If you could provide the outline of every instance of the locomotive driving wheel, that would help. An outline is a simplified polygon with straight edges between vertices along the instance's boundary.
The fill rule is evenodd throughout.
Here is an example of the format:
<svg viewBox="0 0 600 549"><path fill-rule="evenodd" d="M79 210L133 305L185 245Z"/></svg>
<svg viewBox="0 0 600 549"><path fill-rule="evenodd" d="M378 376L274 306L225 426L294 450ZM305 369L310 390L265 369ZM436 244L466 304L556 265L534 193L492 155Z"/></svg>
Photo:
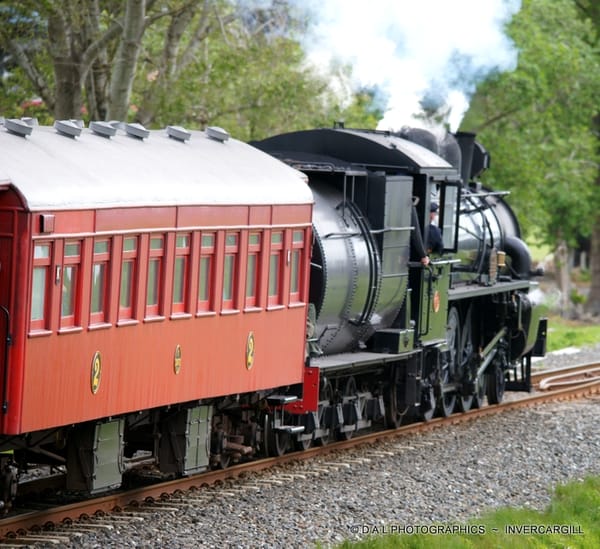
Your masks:
<svg viewBox="0 0 600 549"><path fill-rule="evenodd" d="M347 380L344 389L343 395L344 425L342 425L338 431L338 440L350 440L354 434L354 429L345 430L344 428L350 426L357 421L354 415L354 400L356 399L357 387L354 376L350 376ZM346 420L349 420L348 425L346 425Z"/></svg>
<svg viewBox="0 0 600 549"><path fill-rule="evenodd" d="M311 433L306 433L307 435L310 434L311 436L306 438L296 439L294 441L294 445L295 449L300 451L304 451L308 449L312 446L314 439L314 431ZM299 426L304 426L306 432L308 425L307 416L303 415L295 415L295 424Z"/></svg>
<svg viewBox="0 0 600 549"><path fill-rule="evenodd" d="M421 396L419 410L419 414L420 418L424 421L430 421L433 417L435 412L436 406L436 402L434 389L432 385L429 384L421 389Z"/></svg>
<svg viewBox="0 0 600 549"><path fill-rule="evenodd" d="M332 406L333 400L333 387L329 381L325 381L321 383L319 395L318 412L318 427L321 433L319 437L315 439L317 443L323 446L327 445L331 438L333 426L332 425L333 410Z"/></svg>
<svg viewBox="0 0 600 549"><path fill-rule="evenodd" d="M503 399L505 387L505 378L503 369L502 369L500 361L495 361L488 367L489 373L484 377L487 377L487 396L489 404L499 404Z"/></svg>
<svg viewBox="0 0 600 549"><path fill-rule="evenodd" d="M486 393L486 383L487 375L479 375L475 383L476 387L473 397L472 408L479 408L483 406L484 400Z"/></svg>
<svg viewBox="0 0 600 549"><path fill-rule="evenodd" d="M448 345L453 341L455 361L455 378L460 384L457 399L457 408L459 412L465 412L472 408L479 408L483 403L486 388L485 375L477 377L478 361L474 353L474 341L472 317L472 306L470 305L462 323L457 309L453 307L450 311L448 325ZM456 333L454 338L452 332Z"/></svg>
<svg viewBox="0 0 600 549"><path fill-rule="evenodd" d="M397 395L398 392L396 383L392 382L385 388L384 394L385 416L385 426L389 429L394 429L400 426L403 414L399 413Z"/></svg>
<svg viewBox="0 0 600 549"><path fill-rule="evenodd" d="M446 364L441 370L440 387L441 393L438 399L437 406L438 404L438 410L441 416L448 417L452 414L455 408L457 398L454 389L450 390L446 390L446 388L452 381L452 373L450 369L450 364Z"/></svg>
<svg viewBox="0 0 600 549"><path fill-rule="evenodd" d="M446 338L448 346L448 351L445 356L440 355L441 362L437 390L438 394L437 403L437 408L440 415L446 418L453 413L456 406L457 397L456 390L450 387L456 380L459 367L459 363L462 352L461 340L460 317L457 308L453 307L449 310L446 332Z"/></svg>

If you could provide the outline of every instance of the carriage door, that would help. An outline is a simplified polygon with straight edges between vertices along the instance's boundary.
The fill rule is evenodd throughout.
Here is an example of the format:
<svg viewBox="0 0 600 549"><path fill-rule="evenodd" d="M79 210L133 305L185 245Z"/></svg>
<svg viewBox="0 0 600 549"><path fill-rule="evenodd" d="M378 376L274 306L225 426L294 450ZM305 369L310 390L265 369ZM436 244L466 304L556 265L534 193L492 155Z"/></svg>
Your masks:
<svg viewBox="0 0 600 549"><path fill-rule="evenodd" d="M8 359L8 349L11 326L10 323L11 316L14 312L10 310L11 287L13 243L14 218L16 211L0 211L0 396L1 400L0 404L2 411L0 418L6 410L7 404L7 390L6 383L10 366L11 365L7 365Z"/></svg>

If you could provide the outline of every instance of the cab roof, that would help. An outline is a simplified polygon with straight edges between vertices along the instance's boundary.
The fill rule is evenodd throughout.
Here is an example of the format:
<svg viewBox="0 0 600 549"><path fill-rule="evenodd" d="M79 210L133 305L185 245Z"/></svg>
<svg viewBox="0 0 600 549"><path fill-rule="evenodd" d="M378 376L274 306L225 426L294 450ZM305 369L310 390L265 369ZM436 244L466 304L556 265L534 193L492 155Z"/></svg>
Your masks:
<svg viewBox="0 0 600 549"><path fill-rule="evenodd" d="M337 162L339 166L363 167L373 170L383 170L389 173L403 172L408 173L425 173L438 177L457 177L457 169L443 158L430 150L416 143L400 137L389 132L335 128L333 129L321 129L293 132L269 138L253 144L262 149L293 165L296 158L306 163L322 161L328 163Z"/></svg>

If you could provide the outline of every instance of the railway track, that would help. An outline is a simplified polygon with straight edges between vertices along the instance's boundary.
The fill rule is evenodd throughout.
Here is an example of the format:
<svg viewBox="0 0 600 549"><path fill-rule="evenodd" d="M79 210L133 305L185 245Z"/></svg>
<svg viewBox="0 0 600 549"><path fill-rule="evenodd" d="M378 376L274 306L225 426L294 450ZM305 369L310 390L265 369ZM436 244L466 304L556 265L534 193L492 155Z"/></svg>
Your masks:
<svg viewBox="0 0 600 549"><path fill-rule="evenodd" d="M304 452L289 453L279 458L271 458L236 465L227 469L210 471L199 475L156 483L130 490L124 490L98 498L64 504L15 509L14 514L0 520L0 547L32 545L36 543L61 544L87 532L114 528L120 525L142 520L151 512L162 510L176 510L182 499L191 500L206 498L203 487L218 485L253 472L264 470L293 461L308 460L327 453L342 451L360 445L371 445L381 440L394 438L413 433L442 428L446 425L470 421L478 417L493 415L508 410L562 400L570 400L592 396L600 393L600 364L593 363L557 370L535 372L532 376L534 391L524 397L507 400L500 404L472 410L463 414L455 414L447 418L435 418L427 422L410 424L394 430L372 432L344 441L332 443L324 447L314 447ZM47 493L60 487L60 478L45 480Z"/></svg>

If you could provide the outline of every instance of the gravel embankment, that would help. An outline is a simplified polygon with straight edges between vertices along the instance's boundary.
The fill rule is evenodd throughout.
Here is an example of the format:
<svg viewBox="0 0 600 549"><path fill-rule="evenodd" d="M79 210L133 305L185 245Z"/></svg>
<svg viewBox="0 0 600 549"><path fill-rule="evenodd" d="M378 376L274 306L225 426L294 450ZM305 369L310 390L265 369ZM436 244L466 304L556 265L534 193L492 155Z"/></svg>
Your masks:
<svg viewBox="0 0 600 549"><path fill-rule="evenodd" d="M454 521L461 524L497 507L508 506L541 509L548 505L552 489L558 484L600 473L600 398L552 404L538 408L517 411L419 435L415 435L328 457L315 462L301 462L277 471L251 475L228 485L200 491L195 502L169 503L174 509L144 514L144 519L115 525L111 530L99 530L96 534L84 533L63 547L108 548L186 548L205 547L268 548L313 547L318 543L330 547L346 539L356 539L388 529L404 529L408 531L440 521ZM600 345L579 352L549 355L543 362L547 367L559 367L600 357Z"/></svg>

